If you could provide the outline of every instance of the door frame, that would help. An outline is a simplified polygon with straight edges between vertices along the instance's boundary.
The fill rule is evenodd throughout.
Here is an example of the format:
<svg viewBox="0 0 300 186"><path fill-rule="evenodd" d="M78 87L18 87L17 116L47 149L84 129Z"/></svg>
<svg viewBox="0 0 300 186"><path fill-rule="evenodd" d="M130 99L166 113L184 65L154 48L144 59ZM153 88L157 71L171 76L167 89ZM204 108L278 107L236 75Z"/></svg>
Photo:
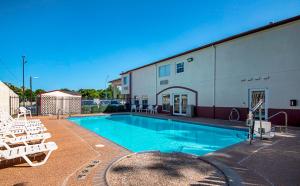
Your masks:
<svg viewBox="0 0 300 186"><path fill-rule="evenodd" d="M188 101L189 97L188 93L173 93L172 96L172 103L173 107L172 111L173 109L172 114L174 115L185 116L187 115L187 111L186 113L182 113L182 95L186 95L187 99L187 104L188 106ZM174 110L175 106L175 102L174 98L177 94L179 97L179 113L175 113L175 108Z"/></svg>
<svg viewBox="0 0 300 186"><path fill-rule="evenodd" d="M265 93L264 107L265 111L265 120L268 120L268 116L269 104L269 89L267 88L249 88L248 91L248 107L249 111L251 109L251 105L252 93L254 91L264 91Z"/></svg>

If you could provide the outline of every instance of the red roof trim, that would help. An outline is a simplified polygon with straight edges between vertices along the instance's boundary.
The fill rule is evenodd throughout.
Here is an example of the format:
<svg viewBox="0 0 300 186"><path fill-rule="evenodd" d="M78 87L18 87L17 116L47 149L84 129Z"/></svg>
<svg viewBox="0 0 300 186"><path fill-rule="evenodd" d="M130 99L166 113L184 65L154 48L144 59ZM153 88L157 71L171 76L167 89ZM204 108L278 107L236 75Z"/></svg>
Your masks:
<svg viewBox="0 0 300 186"><path fill-rule="evenodd" d="M81 96L81 94L79 93L69 91L59 90L51 90L53 91L49 91L42 93L39 94L42 95L48 93L54 92L57 91L68 94L77 96Z"/></svg>
<svg viewBox="0 0 300 186"><path fill-rule="evenodd" d="M266 25L261 27L244 32L225 38L199 47L183 52L166 58L156 61L152 63L147 64L121 73L120 75L126 74L126 73L143 68L149 66L175 58L192 52L197 51L202 49L207 48L211 46L219 44L232 40L245 36L262 31L275 27L285 24L295 21L300 20L300 15L293 17L280 21Z"/></svg>

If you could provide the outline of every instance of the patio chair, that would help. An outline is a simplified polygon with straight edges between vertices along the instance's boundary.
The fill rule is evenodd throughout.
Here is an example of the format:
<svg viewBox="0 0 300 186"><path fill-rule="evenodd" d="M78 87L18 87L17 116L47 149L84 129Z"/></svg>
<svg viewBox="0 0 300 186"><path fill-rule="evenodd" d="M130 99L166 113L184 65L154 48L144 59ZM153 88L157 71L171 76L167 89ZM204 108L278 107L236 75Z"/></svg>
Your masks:
<svg viewBox="0 0 300 186"><path fill-rule="evenodd" d="M143 112L143 105L138 105L138 109L137 107L138 112Z"/></svg>
<svg viewBox="0 0 300 186"><path fill-rule="evenodd" d="M134 109L135 112L137 112L137 108L136 105L131 105L131 111L132 113Z"/></svg>
<svg viewBox="0 0 300 186"><path fill-rule="evenodd" d="M256 119L254 126L254 134L258 137L260 137L262 133L262 138L267 139L273 138L275 136L275 132L271 131L273 130L271 126L271 122L263 121L261 121L262 122L261 124L262 128L260 128L260 123L261 122L257 120Z"/></svg>
<svg viewBox="0 0 300 186"><path fill-rule="evenodd" d="M146 113L152 114L154 111L153 106L152 105L148 105L147 110L146 108Z"/></svg>
<svg viewBox="0 0 300 186"><path fill-rule="evenodd" d="M18 158L22 158L31 166L39 166L45 164L52 152L58 148L55 142L50 142L38 144L31 145L25 146L10 147L7 143L3 142L0 141L0 146L2 146L6 148L6 150L0 150L0 158L6 159L6 160ZM36 163L32 162L29 158L29 156L38 154L39 153L46 153L46 155L43 161Z"/></svg>
<svg viewBox="0 0 300 186"><path fill-rule="evenodd" d="M24 107L20 107L19 110L18 116L16 117L20 118L20 116L23 116L26 120L26 117L29 113L31 119L32 117L31 110L29 110Z"/></svg>
<svg viewBox="0 0 300 186"><path fill-rule="evenodd" d="M158 105L155 105L154 108L153 114L157 114L158 112Z"/></svg>

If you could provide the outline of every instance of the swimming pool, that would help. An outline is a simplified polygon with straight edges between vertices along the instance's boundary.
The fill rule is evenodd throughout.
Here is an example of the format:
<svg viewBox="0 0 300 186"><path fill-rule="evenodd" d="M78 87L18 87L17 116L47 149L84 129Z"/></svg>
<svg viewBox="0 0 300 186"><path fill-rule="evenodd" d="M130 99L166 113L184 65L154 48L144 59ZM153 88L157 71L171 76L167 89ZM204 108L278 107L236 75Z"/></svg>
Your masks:
<svg viewBox="0 0 300 186"><path fill-rule="evenodd" d="M69 120L79 125L128 149L134 152L157 150L164 152L180 152L198 155L203 155L229 146L246 140L247 132L242 130L237 130L226 128L215 127L204 125L199 125L177 121L130 115L108 115L106 116L72 117Z"/></svg>

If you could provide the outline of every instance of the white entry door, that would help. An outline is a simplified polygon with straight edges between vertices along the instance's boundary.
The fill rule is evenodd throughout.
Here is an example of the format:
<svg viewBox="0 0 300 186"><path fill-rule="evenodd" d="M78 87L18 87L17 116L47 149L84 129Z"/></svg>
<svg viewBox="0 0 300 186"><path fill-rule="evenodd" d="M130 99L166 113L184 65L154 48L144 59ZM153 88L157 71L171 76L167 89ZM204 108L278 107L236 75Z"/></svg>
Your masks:
<svg viewBox="0 0 300 186"><path fill-rule="evenodd" d="M264 104L262 106L262 118L263 120L267 120L268 118L268 94L267 89L250 89L249 92L249 110L255 106L259 101L261 99L265 100L264 101ZM259 110L257 110L254 114L254 118L257 119L259 119Z"/></svg>
<svg viewBox="0 0 300 186"><path fill-rule="evenodd" d="M176 115L186 115L187 110L188 96L187 94L174 94L173 97L173 114Z"/></svg>

